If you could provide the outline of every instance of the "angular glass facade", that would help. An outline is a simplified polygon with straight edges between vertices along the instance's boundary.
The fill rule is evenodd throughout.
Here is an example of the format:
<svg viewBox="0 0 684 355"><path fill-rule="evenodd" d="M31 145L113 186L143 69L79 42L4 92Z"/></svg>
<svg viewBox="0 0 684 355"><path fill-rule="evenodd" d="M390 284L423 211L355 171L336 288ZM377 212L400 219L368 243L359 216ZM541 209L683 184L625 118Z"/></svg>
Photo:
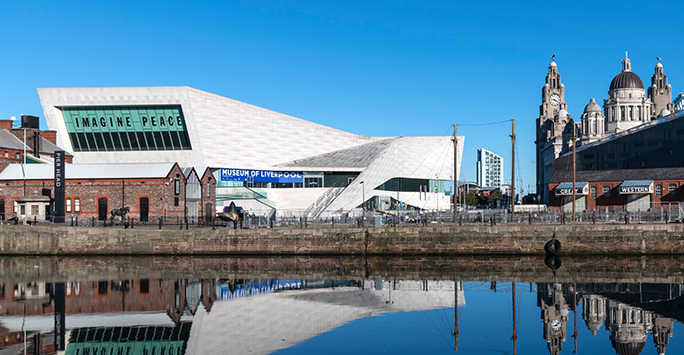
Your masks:
<svg viewBox="0 0 684 355"><path fill-rule="evenodd" d="M393 178L375 188L379 190L390 191L413 192L444 192L444 181L441 180L425 179L395 178Z"/></svg>
<svg viewBox="0 0 684 355"><path fill-rule="evenodd" d="M102 107L62 107L61 111L74 152L121 151L187 150L191 149L186 125L181 106L177 105L167 106L134 106L126 107L122 106Z"/></svg>

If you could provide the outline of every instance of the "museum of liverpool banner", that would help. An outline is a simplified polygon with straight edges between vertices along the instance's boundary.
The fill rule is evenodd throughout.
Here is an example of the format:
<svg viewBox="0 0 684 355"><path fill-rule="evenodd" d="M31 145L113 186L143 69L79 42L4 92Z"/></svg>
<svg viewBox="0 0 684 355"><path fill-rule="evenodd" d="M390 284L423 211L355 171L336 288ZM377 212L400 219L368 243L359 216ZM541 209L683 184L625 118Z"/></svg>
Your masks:
<svg viewBox="0 0 684 355"><path fill-rule="evenodd" d="M303 172L277 171L258 170L236 169L221 169L221 181L243 181L254 182L277 183L303 183Z"/></svg>

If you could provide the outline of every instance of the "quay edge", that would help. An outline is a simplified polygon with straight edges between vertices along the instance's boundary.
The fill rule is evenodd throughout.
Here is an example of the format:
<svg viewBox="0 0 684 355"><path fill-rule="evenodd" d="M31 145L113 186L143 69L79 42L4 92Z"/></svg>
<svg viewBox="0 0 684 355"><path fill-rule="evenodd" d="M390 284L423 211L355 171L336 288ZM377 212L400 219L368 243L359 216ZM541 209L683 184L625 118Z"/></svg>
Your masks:
<svg viewBox="0 0 684 355"><path fill-rule="evenodd" d="M555 236L562 244L561 255L684 255L684 224L616 224L516 225L509 224L492 226L466 226L442 225L369 228L269 229L235 230L226 228L177 230L137 228L128 230L121 227L94 228L55 226L0 226L0 254L7 255L262 255L266 256L289 255L543 255L545 243Z"/></svg>

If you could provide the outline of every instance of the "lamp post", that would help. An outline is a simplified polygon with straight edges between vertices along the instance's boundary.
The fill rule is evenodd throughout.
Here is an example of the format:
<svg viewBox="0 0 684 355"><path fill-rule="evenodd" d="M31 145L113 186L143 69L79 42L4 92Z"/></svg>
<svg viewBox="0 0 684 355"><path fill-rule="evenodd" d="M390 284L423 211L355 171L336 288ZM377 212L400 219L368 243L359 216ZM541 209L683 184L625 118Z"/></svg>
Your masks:
<svg viewBox="0 0 684 355"><path fill-rule="evenodd" d="M362 222L365 226L365 188L364 181L359 182L362 186Z"/></svg>

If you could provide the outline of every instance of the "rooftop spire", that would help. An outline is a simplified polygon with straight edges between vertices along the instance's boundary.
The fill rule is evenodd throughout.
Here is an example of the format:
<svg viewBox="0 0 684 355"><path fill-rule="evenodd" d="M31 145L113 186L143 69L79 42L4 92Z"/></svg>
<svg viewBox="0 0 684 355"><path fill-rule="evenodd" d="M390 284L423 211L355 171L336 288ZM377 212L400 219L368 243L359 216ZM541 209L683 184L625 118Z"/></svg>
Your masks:
<svg viewBox="0 0 684 355"><path fill-rule="evenodd" d="M625 54L625 58L622 62L622 72L631 71L631 62L628 58L628 54L626 50Z"/></svg>

